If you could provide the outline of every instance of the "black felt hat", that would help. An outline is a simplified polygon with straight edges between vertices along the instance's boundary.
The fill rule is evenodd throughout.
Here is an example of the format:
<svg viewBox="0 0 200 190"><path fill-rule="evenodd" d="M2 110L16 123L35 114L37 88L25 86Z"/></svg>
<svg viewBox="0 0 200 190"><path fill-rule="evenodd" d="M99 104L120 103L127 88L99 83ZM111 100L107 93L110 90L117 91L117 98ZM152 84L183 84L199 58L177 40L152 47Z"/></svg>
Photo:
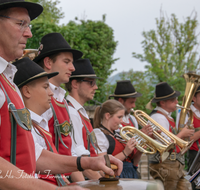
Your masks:
<svg viewBox="0 0 200 190"><path fill-rule="evenodd" d="M125 80L121 81L118 81L117 84L114 94L110 95L109 98L111 97L126 98L134 98L142 96L142 94L137 92L136 91L130 80Z"/></svg>
<svg viewBox="0 0 200 190"><path fill-rule="evenodd" d="M0 10L4 10L8 8L19 7L26 8L29 14L31 20L35 19L37 17L42 13L43 9L44 8L40 5L36 3L28 2L27 2L23 0L1 0L0 3Z"/></svg>
<svg viewBox="0 0 200 190"><path fill-rule="evenodd" d="M80 59L76 61L73 64L75 68L75 70L70 77L70 79L73 78L80 78L78 77L85 78L91 78L102 79L98 77L97 77L95 73L95 71L94 71L89 59Z"/></svg>
<svg viewBox="0 0 200 190"><path fill-rule="evenodd" d="M179 91L175 91L170 87L168 83L164 82L162 82L156 85L155 93L155 97L152 100L151 102L154 103L164 100L166 100L174 98L179 96L180 94L180 92Z"/></svg>
<svg viewBox="0 0 200 190"><path fill-rule="evenodd" d="M59 74L58 73L58 72L49 73L45 72L43 68L41 67L36 63L32 61L27 57L24 58L19 60L13 63L17 68L18 70L15 75L14 79L14 83L20 88L26 84L36 79L47 76L49 78L53 77Z"/></svg>
<svg viewBox="0 0 200 190"><path fill-rule="evenodd" d="M37 63L42 59L51 55L56 54L54 53L65 52L70 52L74 55L73 56L74 61L82 57L83 53L81 51L72 49L65 39L64 38L60 33L50 33L46 35L41 39L41 43L39 48L38 55L33 61L34 61Z"/></svg>

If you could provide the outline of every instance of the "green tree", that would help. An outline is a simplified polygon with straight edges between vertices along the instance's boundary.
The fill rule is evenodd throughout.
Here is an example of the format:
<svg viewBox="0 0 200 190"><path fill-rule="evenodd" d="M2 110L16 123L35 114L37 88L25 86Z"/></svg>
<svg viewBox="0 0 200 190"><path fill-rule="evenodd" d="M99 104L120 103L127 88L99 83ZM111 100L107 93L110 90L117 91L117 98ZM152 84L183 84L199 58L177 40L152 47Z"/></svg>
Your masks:
<svg viewBox="0 0 200 190"><path fill-rule="evenodd" d="M64 13L62 12L61 8L57 8L57 5L61 2L58 0L27 0L27 1L35 3L38 3L42 5L44 9L42 14L39 16L37 20L39 20L47 22L47 21L49 22L58 24L60 19L64 17ZM35 23L35 20L32 22Z"/></svg>
<svg viewBox="0 0 200 190"><path fill-rule="evenodd" d="M138 54L133 51L133 57L143 61L147 62L146 68L149 75L155 83L165 81L169 83L174 89L179 90L183 95L185 88L185 81L181 76L188 71L195 70L199 69L199 60L197 49L198 51L198 34L196 33L198 25L197 15L194 11L189 18L188 16L183 23L180 23L177 18L173 13L170 19L164 16L162 11L159 19L156 19L156 30L144 31L142 34L144 38L142 42L143 54Z"/></svg>

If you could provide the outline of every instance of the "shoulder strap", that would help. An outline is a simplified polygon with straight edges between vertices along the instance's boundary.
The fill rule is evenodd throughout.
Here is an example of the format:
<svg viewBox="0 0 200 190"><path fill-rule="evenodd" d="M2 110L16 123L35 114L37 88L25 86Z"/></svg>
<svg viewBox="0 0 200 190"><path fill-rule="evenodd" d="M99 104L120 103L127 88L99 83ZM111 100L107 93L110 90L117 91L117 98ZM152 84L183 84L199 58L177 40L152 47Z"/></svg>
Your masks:
<svg viewBox="0 0 200 190"><path fill-rule="evenodd" d="M63 142L60 130L60 125L58 120L54 109L52 104L50 103L51 108L53 113L54 121L54 126L55 140L55 146L58 152L59 152L59 138L61 142L64 147L68 149L67 144L66 146L64 142Z"/></svg>
<svg viewBox="0 0 200 190"><path fill-rule="evenodd" d="M136 126L131 116L129 118L132 123L134 126L135 128Z"/></svg>

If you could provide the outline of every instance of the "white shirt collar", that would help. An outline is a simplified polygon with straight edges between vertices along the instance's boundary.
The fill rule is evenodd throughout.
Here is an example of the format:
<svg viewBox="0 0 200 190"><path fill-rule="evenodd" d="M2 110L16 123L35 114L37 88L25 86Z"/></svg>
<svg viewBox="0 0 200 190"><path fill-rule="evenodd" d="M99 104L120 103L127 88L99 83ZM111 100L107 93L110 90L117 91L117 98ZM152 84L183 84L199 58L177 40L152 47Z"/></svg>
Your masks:
<svg viewBox="0 0 200 190"><path fill-rule="evenodd" d="M69 95L67 95L66 99L70 102L71 102L74 107L78 112L79 110L81 114L87 118L89 118L85 109L80 103L71 96Z"/></svg>
<svg viewBox="0 0 200 190"><path fill-rule="evenodd" d="M54 94L53 96L57 101L62 102L65 96L66 92L63 88L59 87L56 86L51 83L48 84L50 84L50 88Z"/></svg>
<svg viewBox="0 0 200 190"><path fill-rule="evenodd" d="M0 58L0 74L4 72L8 64L8 62L6 60L1 57Z"/></svg>
<svg viewBox="0 0 200 190"><path fill-rule="evenodd" d="M158 106L154 109L160 111L165 114L169 117L172 118L171 116L171 112L168 112L162 108Z"/></svg>
<svg viewBox="0 0 200 190"><path fill-rule="evenodd" d="M44 129L48 131L49 131L48 124L47 120L43 117L30 110L29 110L31 118L34 122Z"/></svg>

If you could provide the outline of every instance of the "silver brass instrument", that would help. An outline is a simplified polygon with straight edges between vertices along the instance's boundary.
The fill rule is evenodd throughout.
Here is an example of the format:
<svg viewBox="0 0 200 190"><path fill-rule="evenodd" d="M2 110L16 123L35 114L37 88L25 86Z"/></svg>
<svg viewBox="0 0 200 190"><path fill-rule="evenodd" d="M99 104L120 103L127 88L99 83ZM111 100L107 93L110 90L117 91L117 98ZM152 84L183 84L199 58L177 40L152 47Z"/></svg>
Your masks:
<svg viewBox="0 0 200 190"><path fill-rule="evenodd" d="M195 72L188 72L190 73L186 73L182 76L185 78L186 84L185 92L183 98L181 110L179 121L179 132L185 125L185 118L188 111L186 110L190 109L190 104L191 106L192 99L195 94L196 91L200 83L200 75L195 74ZM189 118L187 123L188 127L192 129L193 127L193 115L192 111L189 111Z"/></svg>
<svg viewBox="0 0 200 190"><path fill-rule="evenodd" d="M188 142L181 139L172 133L167 130L150 117L149 115L144 112L140 110L136 110L136 111L133 110L134 115L140 126L141 125L143 127L149 124L150 124L153 129L153 133L154 137L165 145L171 147L172 147L173 143L179 146L182 156L192 145L193 143L193 141ZM156 131L160 130L161 132L161 134Z"/></svg>
<svg viewBox="0 0 200 190"><path fill-rule="evenodd" d="M132 126L128 126L122 127L120 125L121 131L120 129L120 134L123 139L127 141L131 139L132 138L134 138L138 143L136 146L136 147L139 151L144 153L147 154L154 154L158 151L160 154L162 162L169 156L169 154L168 150L170 150L174 146L172 142L171 144L171 148L170 146L166 146L156 141L139 130Z"/></svg>

